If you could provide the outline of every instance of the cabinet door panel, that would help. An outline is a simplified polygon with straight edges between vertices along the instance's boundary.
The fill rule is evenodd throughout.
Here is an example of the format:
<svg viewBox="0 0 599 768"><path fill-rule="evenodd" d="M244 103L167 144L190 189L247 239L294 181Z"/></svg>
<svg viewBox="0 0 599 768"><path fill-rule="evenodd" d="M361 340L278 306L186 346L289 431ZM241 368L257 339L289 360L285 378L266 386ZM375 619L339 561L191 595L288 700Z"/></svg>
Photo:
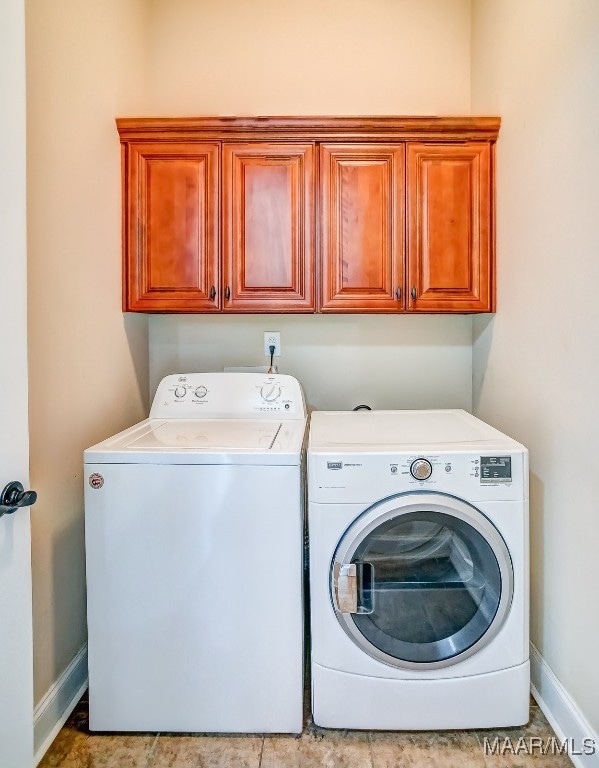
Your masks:
<svg viewBox="0 0 599 768"><path fill-rule="evenodd" d="M223 203L224 237L223 246L225 295L224 306L227 311L279 311L314 312L314 174L314 145L280 144L224 144L223 149Z"/></svg>
<svg viewBox="0 0 599 768"><path fill-rule="evenodd" d="M219 275L219 221L218 210L219 144L163 144L130 145L126 216L130 219L125 228L128 233L126 268L126 309L141 311L213 311L219 309L219 294L217 290Z"/></svg>
<svg viewBox="0 0 599 768"><path fill-rule="evenodd" d="M388 145L330 144L321 146L322 227L321 234L322 276L320 306L321 311L374 312L398 312L403 308L403 299L397 290L403 287L403 194L404 154L403 145Z"/></svg>
<svg viewBox="0 0 599 768"><path fill-rule="evenodd" d="M408 144L407 153L408 183L408 286L410 290L408 308L413 311L434 312L456 311L460 312L493 311L492 258L492 152L489 143L476 144L452 145Z"/></svg>

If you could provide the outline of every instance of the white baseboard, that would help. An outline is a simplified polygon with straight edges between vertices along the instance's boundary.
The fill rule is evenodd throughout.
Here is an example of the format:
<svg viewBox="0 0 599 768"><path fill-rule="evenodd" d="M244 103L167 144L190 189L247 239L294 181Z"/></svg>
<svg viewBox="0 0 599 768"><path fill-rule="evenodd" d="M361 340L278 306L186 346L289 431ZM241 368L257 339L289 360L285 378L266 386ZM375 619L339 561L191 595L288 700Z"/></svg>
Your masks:
<svg viewBox="0 0 599 768"><path fill-rule="evenodd" d="M576 768L599 768L599 736L592 728L534 645L530 643L531 678L531 688L533 696L560 740L568 739L569 744L575 747L569 750L569 755ZM595 750L595 754L576 754L582 752L585 739L592 740Z"/></svg>
<svg viewBox="0 0 599 768"><path fill-rule="evenodd" d="M37 766L63 726L88 685L87 656L87 643L79 651L60 677L50 688L36 707L34 713L34 766Z"/></svg>

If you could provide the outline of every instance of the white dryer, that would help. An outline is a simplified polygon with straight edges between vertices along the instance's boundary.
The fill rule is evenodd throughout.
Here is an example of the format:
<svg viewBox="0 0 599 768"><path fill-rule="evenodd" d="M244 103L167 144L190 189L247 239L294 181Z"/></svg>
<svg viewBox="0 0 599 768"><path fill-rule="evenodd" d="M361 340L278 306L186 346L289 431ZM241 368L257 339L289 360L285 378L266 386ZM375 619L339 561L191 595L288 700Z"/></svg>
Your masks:
<svg viewBox="0 0 599 768"><path fill-rule="evenodd" d="M85 509L89 638L90 726L93 730L128 731L301 732L303 721L303 463L306 411L300 384L291 376L242 373L169 375L159 384L148 419L85 451Z"/></svg>
<svg viewBox="0 0 599 768"><path fill-rule="evenodd" d="M479 728L522 725L529 720L529 661L528 452L523 446L462 410L429 411L317 412L312 415L308 454L308 474L313 714L316 725L335 728L410 730Z"/></svg>

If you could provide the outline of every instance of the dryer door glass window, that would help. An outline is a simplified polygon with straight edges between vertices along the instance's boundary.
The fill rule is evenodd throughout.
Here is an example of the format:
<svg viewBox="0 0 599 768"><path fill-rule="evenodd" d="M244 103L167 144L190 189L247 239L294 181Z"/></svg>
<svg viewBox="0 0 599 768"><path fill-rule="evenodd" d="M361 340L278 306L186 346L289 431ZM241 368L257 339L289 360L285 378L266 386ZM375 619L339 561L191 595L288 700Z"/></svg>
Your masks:
<svg viewBox="0 0 599 768"><path fill-rule="evenodd" d="M352 634L364 648L388 663L398 662L398 666L444 665L453 663L481 641L496 619L500 605L505 602L505 586L502 582L502 573L511 572L511 562L502 539L494 529L495 536L486 536L464 519L434 510L419 510L391 516L365 536L350 555L350 567L355 565L355 608L342 615L346 623L353 623Z"/></svg>

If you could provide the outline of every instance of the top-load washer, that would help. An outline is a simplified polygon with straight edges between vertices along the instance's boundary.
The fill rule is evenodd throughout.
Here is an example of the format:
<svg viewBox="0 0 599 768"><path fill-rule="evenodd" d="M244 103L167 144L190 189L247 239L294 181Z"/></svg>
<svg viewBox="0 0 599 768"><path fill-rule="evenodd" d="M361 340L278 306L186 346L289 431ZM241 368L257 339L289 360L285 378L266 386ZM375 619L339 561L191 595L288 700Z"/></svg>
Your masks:
<svg viewBox="0 0 599 768"><path fill-rule="evenodd" d="M303 719L303 463L306 410L300 385L292 376L243 373L169 375L159 384L148 419L85 451L85 508L89 637L90 727L94 730L250 732L301 732Z"/></svg>
<svg viewBox="0 0 599 768"><path fill-rule="evenodd" d="M528 722L529 702L528 592L529 588L528 528L528 453L523 446L462 410L435 411L316 412L312 415L308 453L308 480L312 655L312 704L315 723L324 727L378 729L448 729L514 726Z"/></svg>

